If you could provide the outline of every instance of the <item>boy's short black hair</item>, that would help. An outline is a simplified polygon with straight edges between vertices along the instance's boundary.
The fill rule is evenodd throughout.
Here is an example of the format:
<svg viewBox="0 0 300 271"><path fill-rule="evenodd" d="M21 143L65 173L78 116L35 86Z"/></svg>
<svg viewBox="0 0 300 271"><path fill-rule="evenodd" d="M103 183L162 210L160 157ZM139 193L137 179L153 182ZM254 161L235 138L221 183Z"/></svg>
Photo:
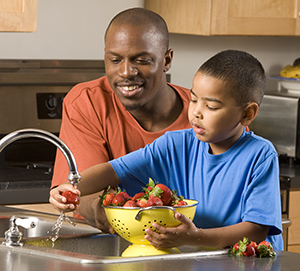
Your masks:
<svg viewBox="0 0 300 271"><path fill-rule="evenodd" d="M238 106L242 106L248 103L253 102L257 103L259 106L262 101L265 89L266 80L264 68L260 62L253 56L246 52L235 50L226 50L217 54L208 60L200 67L198 71L206 75L222 80L227 85L228 94L235 98Z"/></svg>

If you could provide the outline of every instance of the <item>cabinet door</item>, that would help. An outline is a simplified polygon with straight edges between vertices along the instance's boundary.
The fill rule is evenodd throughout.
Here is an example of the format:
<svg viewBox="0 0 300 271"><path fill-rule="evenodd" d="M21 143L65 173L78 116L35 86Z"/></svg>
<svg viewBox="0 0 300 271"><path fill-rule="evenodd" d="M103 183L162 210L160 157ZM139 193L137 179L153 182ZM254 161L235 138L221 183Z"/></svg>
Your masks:
<svg viewBox="0 0 300 271"><path fill-rule="evenodd" d="M165 20L168 26L170 33L177 33L199 35L210 35L210 27L211 5L211 0L145 0L145 8L146 8L155 12L162 16Z"/></svg>
<svg viewBox="0 0 300 271"><path fill-rule="evenodd" d="M0 31L5 32L3 31L16 32L31 32L37 30L37 18L38 4L38 0L0 0Z"/></svg>
<svg viewBox="0 0 300 271"><path fill-rule="evenodd" d="M299 19L300 5L300 0L212 0L212 15L211 34L214 35L300 35L300 23Z"/></svg>
<svg viewBox="0 0 300 271"><path fill-rule="evenodd" d="M289 212L289 218L292 222L291 226L288 229L288 242L289 248L288 246L288 251L293 251L300 247L300 191L290 191ZM294 246L294 250L293 250L293 246Z"/></svg>

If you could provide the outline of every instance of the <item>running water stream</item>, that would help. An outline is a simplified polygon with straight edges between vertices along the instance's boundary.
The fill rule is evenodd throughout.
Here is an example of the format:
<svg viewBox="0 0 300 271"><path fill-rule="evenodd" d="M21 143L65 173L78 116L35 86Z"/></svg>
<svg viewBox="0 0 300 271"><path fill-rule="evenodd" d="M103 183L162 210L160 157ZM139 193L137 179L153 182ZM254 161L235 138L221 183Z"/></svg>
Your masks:
<svg viewBox="0 0 300 271"><path fill-rule="evenodd" d="M67 215L66 215L64 211L61 211L60 215L57 220L53 226L51 230L52 235L48 238L52 241L52 247L54 247L55 240L56 241L59 237L59 233L62 227L63 223L63 221L65 221L69 223L74 226L76 226L76 223L75 223L69 219Z"/></svg>

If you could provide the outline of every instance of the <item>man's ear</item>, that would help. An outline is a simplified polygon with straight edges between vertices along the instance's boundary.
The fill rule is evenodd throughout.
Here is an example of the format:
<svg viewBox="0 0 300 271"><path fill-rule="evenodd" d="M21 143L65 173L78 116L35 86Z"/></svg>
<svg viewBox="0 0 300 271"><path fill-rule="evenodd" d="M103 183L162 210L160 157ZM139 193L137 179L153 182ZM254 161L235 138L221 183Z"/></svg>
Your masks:
<svg viewBox="0 0 300 271"><path fill-rule="evenodd" d="M166 72L171 68L171 65L173 57L173 49L168 49L168 50L165 54L165 66L163 71Z"/></svg>
<svg viewBox="0 0 300 271"><path fill-rule="evenodd" d="M254 102L251 103L246 106L246 107L243 118L242 117L241 124L244 126L249 126L254 119L256 118L259 108L258 104Z"/></svg>

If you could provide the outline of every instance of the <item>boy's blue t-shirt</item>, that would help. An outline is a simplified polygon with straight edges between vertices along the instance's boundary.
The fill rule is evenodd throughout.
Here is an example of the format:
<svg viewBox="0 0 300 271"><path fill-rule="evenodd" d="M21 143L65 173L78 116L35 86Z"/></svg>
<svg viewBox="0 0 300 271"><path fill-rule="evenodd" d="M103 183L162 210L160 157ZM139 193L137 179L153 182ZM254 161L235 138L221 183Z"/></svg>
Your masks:
<svg viewBox="0 0 300 271"><path fill-rule="evenodd" d="M250 132L244 132L238 141L227 151L218 155L209 154L209 144L198 140L192 128L178 131L168 132L164 135L145 147L110 162L119 178L124 189L131 195L141 192L141 188L146 186L150 177L157 182L165 184L172 190L177 190L178 194L188 199L194 199L199 201L194 220L195 225L200 228L212 228L232 225L240 222L247 221L270 226L269 234L267 241L272 242L275 249L283 250L280 193L278 156L272 144L268 141Z"/></svg>

